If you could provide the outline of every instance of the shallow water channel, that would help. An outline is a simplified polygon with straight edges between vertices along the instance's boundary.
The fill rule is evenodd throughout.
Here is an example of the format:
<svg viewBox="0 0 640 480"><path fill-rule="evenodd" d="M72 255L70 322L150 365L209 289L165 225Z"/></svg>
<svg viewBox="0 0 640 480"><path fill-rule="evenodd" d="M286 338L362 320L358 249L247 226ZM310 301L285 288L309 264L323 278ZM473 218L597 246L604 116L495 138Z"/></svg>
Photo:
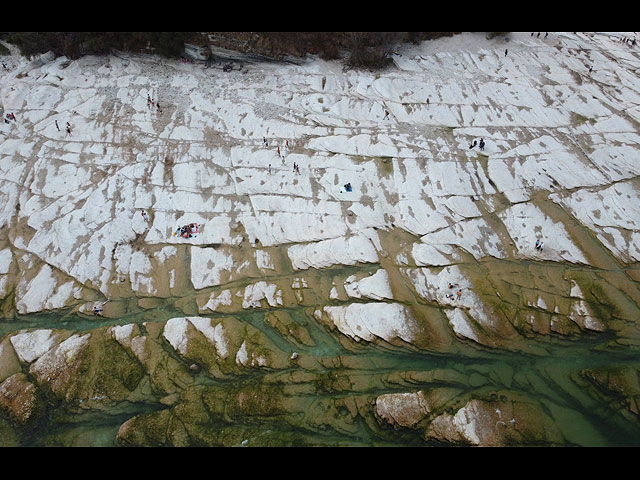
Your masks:
<svg viewBox="0 0 640 480"><path fill-rule="evenodd" d="M302 276L318 291L300 300L286 301L283 306L240 309L225 313L199 313L196 300L226 288L241 288L257 279L240 279L198 292L189 286L181 298L153 298L153 307L129 308L140 300L134 296L119 298L120 302L129 302L124 314L112 318L74 313L74 309L0 320L0 337L22 329L54 329L79 333L114 325L161 323L187 315L215 318L232 317L262 333L274 348L288 356L295 352L312 359L303 366L291 365L278 371L254 367L239 375L219 378L204 369L194 376L196 386L221 392L238 388L281 384L289 417L284 423L276 415L211 423L211 429L231 432L219 444L230 445L420 446L445 444L426 438L420 429L381 427L368 415L355 414L350 422L342 421L349 416L348 401L371 406L380 395L444 389L455 390L462 399L479 398L507 404L513 395L538 404L561 433L567 446L640 446L640 423L635 409L640 395L637 378L640 370L640 334L636 325L637 291L636 273L610 260L605 268L526 260L476 259L467 255L457 266L482 301L498 310L517 334L507 341L487 331L488 344L482 345L454 335L442 311L453 306L419 294L410 278L410 271L418 267L398 264L392 259L409 250L416 238L396 230L379 236L387 253L378 264L343 266L302 272L292 271L286 261L276 267L278 275L264 278L284 288ZM314 318L313 310L327 304L344 305L345 298L327 301L332 282L354 275L370 275L381 267L387 271L394 298L421 318L424 337L419 344L355 341ZM168 409L162 394L154 401L123 403L106 410L51 409L41 428L29 435L24 444L38 446L119 446L116 436L121 425L132 417ZM579 284L589 307L607 327L603 332L580 328L568 321L559 331L552 328L554 312L535 305L538 298L569 312L571 281ZM279 310L307 333L311 341L303 345L294 341L266 319ZM618 389L614 375L608 392L589 382L585 371L624 372L623 377L636 379ZM164 350L179 363L189 365L165 341ZM348 303L368 300L349 298ZM323 419L324 411L333 418Z"/></svg>
<svg viewBox="0 0 640 480"><path fill-rule="evenodd" d="M294 310L291 315L305 325L316 344L303 352L318 357L339 359L342 366L335 371L346 371L351 379L362 378L353 384L353 391L342 391L340 395L376 395L452 384L464 390L480 392L493 392L496 397L505 391L516 390L540 402L572 445L587 446L640 446L640 431L638 424L620 412L622 403L598 400L576 380L583 369L607 367L629 367L637 371L640 364L639 352L632 348L615 351L600 348L604 344L602 334L587 335L577 340L554 339L547 341L535 355L477 348L457 348L455 353L434 354L369 344L360 346L357 352L346 348L329 332ZM161 403L124 405L114 412L61 415L58 419L55 412L41 430L31 437L30 445L39 446L70 445L117 446L116 434L121 424L132 416L165 408ZM320 429L312 433L305 431L305 444L353 446L396 445L428 445L437 443L424 441L417 432L405 431L389 436L381 435L362 421L350 432ZM92 319L54 315L25 316L19 320L0 322L1 335L24 328L49 328L88 331L103 325ZM242 315L242 320L250 323L270 337L277 347L287 351L292 349L290 343L266 324L262 312L253 312ZM295 445L296 432L275 423L263 425L274 436L290 437ZM104 325L134 323L148 320L150 316L147 311L143 319L141 315L124 318L117 322L101 319ZM154 312L158 320L166 320L180 314L170 309L159 309ZM250 382L265 375L261 370L242 378L241 382ZM220 382L203 374L203 384ZM325 397L336 397L336 392L327 392ZM302 395L300 402L314 400ZM412 371L421 373L411 381Z"/></svg>

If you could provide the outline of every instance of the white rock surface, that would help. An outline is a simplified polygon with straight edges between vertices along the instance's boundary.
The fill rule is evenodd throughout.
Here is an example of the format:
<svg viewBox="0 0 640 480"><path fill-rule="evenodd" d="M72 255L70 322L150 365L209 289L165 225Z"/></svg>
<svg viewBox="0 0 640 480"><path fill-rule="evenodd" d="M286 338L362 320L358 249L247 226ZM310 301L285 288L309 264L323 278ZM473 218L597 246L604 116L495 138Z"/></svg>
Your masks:
<svg viewBox="0 0 640 480"><path fill-rule="evenodd" d="M562 224L554 221L533 204L524 201L498 213L521 256L529 258L587 264L588 262L581 250L573 242ZM545 243L542 252L535 248L536 239Z"/></svg>
<svg viewBox="0 0 640 480"><path fill-rule="evenodd" d="M393 295L389 281L389 276L385 269L379 269L372 275L356 281L353 276L346 278L344 287L349 297L358 298L366 298L376 300L393 299Z"/></svg>
<svg viewBox="0 0 640 480"><path fill-rule="evenodd" d="M399 339L409 342L413 341L419 326L405 306L395 303L384 303L375 302L371 303L356 303L345 306L326 306L322 309L328 316L330 321L337 327L339 331L353 339L371 341L378 337L387 341Z"/></svg>
<svg viewBox="0 0 640 480"><path fill-rule="evenodd" d="M378 257L376 249L371 240L365 236L356 236L352 237L342 237L318 242L310 244L296 245L289 247L288 254L294 269L301 270L311 268L324 268L340 264L349 265L353 265L358 262L363 263L372 263L378 261Z"/></svg>
<svg viewBox="0 0 640 480"><path fill-rule="evenodd" d="M60 337L54 333L52 329L41 329L28 332L18 333L10 337L12 345L20 360L27 363L31 363L49 350L60 341Z"/></svg>
<svg viewBox="0 0 640 480"><path fill-rule="evenodd" d="M0 123L0 225L11 228L10 247L0 250L0 295L16 290L16 307L20 313L54 310L83 302L80 286L106 298L113 294L118 274L128 277L133 296L161 296L158 272L181 244L191 251L191 281L196 289L219 286L256 268L267 274L281 267L256 249L284 248L295 270L379 262L382 251L376 230L402 229L421 238L403 258L412 257L418 267L457 264L464 250L480 260L486 256L588 264L578 239L570 237L567 221L594 231L598 240L624 264L640 260L640 238L637 183L640 100L637 78L640 59L611 33L554 32L546 40L511 31L507 57L502 43L474 32L403 47L392 58L396 65L375 75L367 71L343 69L339 63L310 58L300 64L251 63L238 75L155 57L122 54L69 59L48 54L32 62L14 53L5 57L9 68L0 70L0 106L3 113L15 112L17 122ZM37 259L39 274L11 278L4 272L25 252ZM188 240L173 235L176 227L193 222L202 224L198 236ZM570 215L555 219L542 204L540 190ZM277 303L273 293L252 286L244 304L251 307L261 295ZM531 236L539 232L547 239L542 256L530 249ZM223 249L256 248L250 259ZM147 94L163 104L162 112L147 108ZM484 152L468 146L482 137L487 142ZM174 270L169 280L172 289L182 281ZM149 248L168 249L155 257ZM63 129L67 121L73 128L70 136ZM585 65L596 65L591 75Z"/></svg>

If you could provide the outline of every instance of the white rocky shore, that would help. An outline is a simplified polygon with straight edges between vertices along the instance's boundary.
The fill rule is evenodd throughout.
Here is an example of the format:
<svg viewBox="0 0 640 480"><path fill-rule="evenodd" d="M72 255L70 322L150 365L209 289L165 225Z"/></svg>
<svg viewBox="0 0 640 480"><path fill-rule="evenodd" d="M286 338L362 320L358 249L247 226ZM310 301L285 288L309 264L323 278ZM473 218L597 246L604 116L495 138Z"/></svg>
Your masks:
<svg viewBox="0 0 640 480"><path fill-rule="evenodd" d="M627 78L637 60L636 52L617 41L617 35L553 33L545 40L522 33L511 34L507 56L499 42L469 33L403 49L394 58L396 68L377 74L343 70L336 64L315 60L299 65L249 64L241 74L228 74L202 66L129 55L86 57L76 61L45 55L31 61L14 54L0 73L2 112L16 114L16 121L0 124L1 222L11 231L0 254L0 279L4 296L16 288L16 312L22 314L73 306L83 311L83 301L117 297L122 281L138 296L167 296L185 272L174 268L178 245L185 245L191 260L190 283L196 290L270 272L268 247L285 246L291 269L300 270L379 261L382 249L375 229L402 229L420 237L404 255L419 265L446 265L459 260L460 251L476 257L598 264L582 250L574 225L595 233L603 248L624 264L640 260L637 167L638 86ZM200 222L199 236L187 240L173 234L179 225ZM472 140L485 140L486 149L468 148ZM149 107L147 97L159 101L162 111ZM563 215L545 206L549 201L561 206ZM252 252L237 248L245 242L258 247ZM544 252L534 249L535 239L545 241Z"/></svg>
<svg viewBox="0 0 640 480"><path fill-rule="evenodd" d="M509 55L504 55L505 40L488 40L479 34L467 33L402 49L393 57L396 67L377 74L343 69L336 63L313 60L299 64L247 64L241 73L226 73L200 65L125 54L74 60L45 55L29 61L16 54L7 57L0 75L2 114L13 113L17 120L0 123L1 223L9 233L0 252L0 287L4 296L15 294L15 313L22 314L71 308L89 314L96 302L125 296L162 297L243 282L232 293L243 298L242 309L281 305L282 274L379 262L384 257L396 257L396 264L441 267L461 262L463 253L475 257L602 266L597 256L613 255L621 265L640 260L637 176L639 87L627 77L637 65L636 51L618 42L617 35L554 33L545 40L522 33L509 34ZM381 243L379 233L402 229L416 238L402 250ZM232 304L228 289L212 291L202 305ZM199 234L188 240L174 234L177 226L199 222ZM455 332L463 335L462 319L472 311L446 310ZM594 233L599 248L584 247L581 236ZM487 144L483 151L468 146L482 137ZM325 302L337 298L335 293L323 292ZM542 252L533 246L537 238L545 243ZM161 111L149 105L148 98L160 103ZM431 301L442 303L442 296L430 295ZM475 286L465 278L465 290ZM478 297L476 312L484 310Z"/></svg>

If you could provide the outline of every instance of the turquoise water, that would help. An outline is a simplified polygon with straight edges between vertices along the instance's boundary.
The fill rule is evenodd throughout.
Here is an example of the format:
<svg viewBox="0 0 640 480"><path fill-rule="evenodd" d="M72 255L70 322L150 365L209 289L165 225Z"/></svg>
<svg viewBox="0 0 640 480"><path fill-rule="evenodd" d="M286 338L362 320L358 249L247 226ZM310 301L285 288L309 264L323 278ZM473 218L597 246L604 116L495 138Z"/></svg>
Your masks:
<svg viewBox="0 0 640 480"><path fill-rule="evenodd" d="M353 395L374 397L386 393L414 391L442 386L454 386L468 392L496 397L506 390L522 393L540 402L559 427L570 444L584 446L640 446L640 430L637 417L629 413L621 414L621 404L594 397L593 392L575 381L584 368L628 367L638 371L640 364L638 353L629 347L614 351L597 351L604 339L597 335L576 340L552 339L543 343L548 355L533 355L468 347L455 354L426 354L397 347L359 346L357 352L345 349L329 331L295 310L292 315L305 325L316 344L312 347L293 346L288 340L266 325L261 312L244 313L243 319L267 334L277 347L285 351L297 351L320 358L342 358L342 366L330 370L337 374L368 378L364 384L353 391L315 393L318 399L329 399ZM125 405L118 413L70 413L63 410L55 411L47 423L29 439L28 445L117 446L115 437L120 425L134 415L168 408L159 403ZM305 444L330 445L435 445L436 442L425 442L418 432L406 431L393 432L375 431L363 420L358 420L356 432L310 431L268 422L264 425L274 437L291 438L292 445L304 438ZM0 323L2 335L23 328L61 328L82 331L105 325L146 321L141 317L130 317L119 322L103 319L87 319L74 316L38 315ZM389 383L388 377L408 372L435 373L429 381ZM268 372L258 371L237 381L245 382L258 380ZM160 310L156 313L159 319L170 318L176 312ZM203 385L221 383L202 374ZM299 401L309 401L304 395ZM219 428L230 428L222 423Z"/></svg>

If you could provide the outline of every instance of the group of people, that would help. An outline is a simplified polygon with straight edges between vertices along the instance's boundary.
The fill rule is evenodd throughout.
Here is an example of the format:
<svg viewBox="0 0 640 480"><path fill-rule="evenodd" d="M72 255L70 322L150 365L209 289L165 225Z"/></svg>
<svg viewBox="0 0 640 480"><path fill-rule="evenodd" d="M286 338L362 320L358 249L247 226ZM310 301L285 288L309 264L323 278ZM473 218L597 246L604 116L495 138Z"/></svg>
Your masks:
<svg viewBox="0 0 640 480"><path fill-rule="evenodd" d="M71 126L69 122L66 122L65 131L66 129L67 135L70 135L72 132ZM59 125L57 120L55 120L55 124L58 131L60 131Z"/></svg>
<svg viewBox="0 0 640 480"><path fill-rule="evenodd" d="M452 301L455 301L457 296L458 301L459 299L460 301L462 293L462 289L456 284L449 282L448 284L448 288L451 289L458 288L456 292L456 297L455 298L453 294L448 293L444 296L448 299Z"/></svg>
<svg viewBox="0 0 640 480"><path fill-rule="evenodd" d="M539 252L543 251L544 246L544 242L539 239L537 239L535 245L536 250L541 251Z"/></svg>
<svg viewBox="0 0 640 480"><path fill-rule="evenodd" d="M147 97L147 108L152 109L156 108L158 112L161 112L162 111L160 106L159 101L158 101L151 99L149 95Z"/></svg>
<svg viewBox="0 0 640 480"><path fill-rule="evenodd" d="M481 138L479 144L478 144L477 140L474 140L472 144L471 144L469 148L472 149L477 145L478 145L480 150L483 151L484 151L485 143L483 139L484 138Z"/></svg>
<svg viewBox="0 0 640 480"><path fill-rule="evenodd" d="M277 154L279 158L281 158L283 165L284 165L285 156L283 151L282 155L281 153L279 145L277 148Z"/></svg>
<svg viewBox="0 0 640 480"><path fill-rule="evenodd" d="M548 32L546 32L544 38L545 40L548 36ZM539 38L540 36L540 32L537 32L537 33L536 37ZM532 32L531 34L532 38L534 36L534 32Z"/></svg>
<svg viewBox="0 0 640 480"><path fill-rule="evenodd" d="M628 45L632 47L635 46L636 42L635 36L632 40L630 37L623 37L619 39L620 43L623 43Z"/></svg>
<svg viewBox="0 0 640 480"><path fill-rule="evenodd" d="M279 159L281 159L283 166L285 163L285 155L287 151L288 153L289 148L289 144L288 140L286 140L281 151L280 145L276 147L276 152ZM269 147L269 143L265 136L263 138L263 145L266 149ZM299 166L294 163L294 173L299 173ZM268 173L271 174L271 163L268 166Z"/></svg>
<svg viewBox="0 0 640 480"><path fill-rule="evenodd" d="M294 174L300 174L299 165L298 165L294 162L293 166L293 170ZM272 173L271 164L269 164L268 167L268 171L269 175Z"/></svg>
<svg viewBox="0 0 640 480"><path fill-rule="evenodd" d="M199 231L199 224L195 223L190 223L192 224L185 225L177 228L174 235L178 234L180 236L184 238L194 238Z"/></svg>
<svg viewBox="0 0 640 480"><path fill-rule="evenodd" d="M11 121L9 120L13 120L15 123L16 121L16 119L14 114L12 113L7 113L5 116L4 122L8 124Z"/></svg>

